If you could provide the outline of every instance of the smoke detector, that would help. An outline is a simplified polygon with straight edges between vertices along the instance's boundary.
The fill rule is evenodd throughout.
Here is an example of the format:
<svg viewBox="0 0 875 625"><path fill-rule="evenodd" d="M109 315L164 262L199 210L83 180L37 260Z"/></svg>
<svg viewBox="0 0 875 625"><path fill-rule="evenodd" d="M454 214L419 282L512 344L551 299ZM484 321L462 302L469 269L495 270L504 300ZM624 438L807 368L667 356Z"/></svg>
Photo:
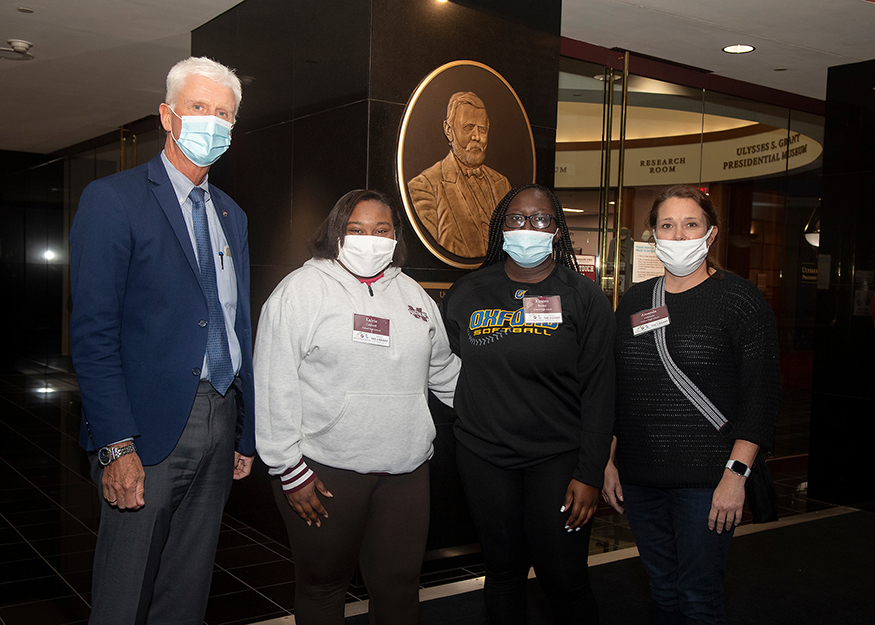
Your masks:
<svg viewBox="0 0 875 625"><path fill-rule="evenodd" d="M31 60L35 57L29 53L29 51L33 44L27 41L16 39L9 39L7 42L10 48L0 47L0 59L6 60L19 61Z"/></svg>

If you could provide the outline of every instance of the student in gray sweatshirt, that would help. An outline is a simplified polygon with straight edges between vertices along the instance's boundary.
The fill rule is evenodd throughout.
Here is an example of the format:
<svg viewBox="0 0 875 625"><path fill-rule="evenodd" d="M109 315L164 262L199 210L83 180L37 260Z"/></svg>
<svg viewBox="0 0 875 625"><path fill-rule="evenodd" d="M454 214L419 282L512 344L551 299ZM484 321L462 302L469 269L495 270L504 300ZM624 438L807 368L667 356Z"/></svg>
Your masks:
<svg viewBox="0 0 875 625"><path fill-rule="evenodd" d="M255 349L256 411L256 444L259 455L282 484L281 511L286 518L296 569L295 617L298 625L343 623L346 589L359 563L370 595L371 623L418 623L418 585L429 520L428 460L432 455L435 430L427 402L429 389L451 406L460 364L451 352L438 308L420 286L399 269L405 258L401 215L381 192L360 190L344 194L315 234L309 248L314 257L282 280L262 308Z"/></svg>

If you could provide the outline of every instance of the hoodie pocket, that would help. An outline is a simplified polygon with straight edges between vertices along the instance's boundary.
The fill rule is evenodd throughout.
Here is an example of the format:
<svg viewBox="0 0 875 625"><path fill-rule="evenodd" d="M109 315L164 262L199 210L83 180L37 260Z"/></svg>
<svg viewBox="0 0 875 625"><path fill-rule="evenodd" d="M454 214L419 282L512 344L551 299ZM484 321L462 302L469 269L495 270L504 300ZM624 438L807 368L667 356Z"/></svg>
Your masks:
<svg viewBox="0 0 875 625"><path fill-rule="evenodd" d="M335 458L344 466L359 472L389 472L394 473L412 471L429 457L436 431L423 393L397 394L376 394L347 392L337 416L324 428L305 437L306 442L320 449L326 455Z"/></svg>

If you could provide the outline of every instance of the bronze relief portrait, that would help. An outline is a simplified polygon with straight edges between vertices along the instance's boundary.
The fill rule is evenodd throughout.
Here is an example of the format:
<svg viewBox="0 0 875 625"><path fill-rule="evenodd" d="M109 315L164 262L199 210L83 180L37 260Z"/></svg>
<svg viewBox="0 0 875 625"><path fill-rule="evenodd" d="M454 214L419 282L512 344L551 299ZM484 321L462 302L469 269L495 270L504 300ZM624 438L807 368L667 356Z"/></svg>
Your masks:
<svg viewBox="0 0 875 625"><path fill-rule="evenodd" d="M426 77L413 93L405 111L399 138L397 165L399 186L407 214L420 240L437 258L450 265L461 268L476 268L486 255L488 228L493 208L512 187L533 182L535 175L535 154L532 133L523 105L508 82L490 67L474 61L457 61L440 67Z"/></svg>

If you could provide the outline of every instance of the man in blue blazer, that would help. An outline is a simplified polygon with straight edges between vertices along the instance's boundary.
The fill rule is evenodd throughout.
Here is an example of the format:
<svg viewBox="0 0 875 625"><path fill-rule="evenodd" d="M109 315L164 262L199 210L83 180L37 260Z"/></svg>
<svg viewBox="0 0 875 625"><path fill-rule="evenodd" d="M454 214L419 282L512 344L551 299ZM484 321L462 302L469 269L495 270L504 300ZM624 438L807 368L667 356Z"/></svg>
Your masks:
<svg viewBox="0 0 875 625"><path fill-rule="evenodd" d="M241 97L241 83L233 71L207 58L189 58L175 65L168 74L166 102L158 108L167 137L163 152L146 164L93 182L83 192L70 233L73 308L71 320L72 355L82 398L81 445L89 452L93 477L102 494L101 517L94 562L91 623L203 623L222 514L233 480L248 476L254 453L253 393L247 217L237 204L206 180L210 166L227 148Z"/></svg>

